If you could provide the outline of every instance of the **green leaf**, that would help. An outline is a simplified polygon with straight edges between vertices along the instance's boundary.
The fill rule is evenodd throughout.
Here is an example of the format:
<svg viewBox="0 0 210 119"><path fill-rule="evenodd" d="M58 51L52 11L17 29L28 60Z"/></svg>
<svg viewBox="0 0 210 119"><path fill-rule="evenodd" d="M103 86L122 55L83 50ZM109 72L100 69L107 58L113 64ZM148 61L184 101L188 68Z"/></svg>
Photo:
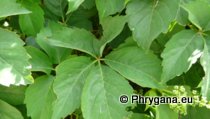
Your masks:
<svg viewBox="0 0 210 119"><path fill-rule="evenodd" d="M202 96L203 97L204 97L208 100L210 101L210 52L209 52L210 50L209 45L210 47L210 43L208 40L206 44L204 44L204 48L203 53L200 60L201 62L201 64L205 73L205 76L203 77L201 90Z"/></svg>
<svg viewBox="0 0 210 119"><path fill-rule="evenodd" d="M125 42L119 45L117 49L128 47L137 46L137 44L132 37L127 37L129 38L125 39Z"/></svg>
<svg viewBox="0 0 210 119"><path fill-rule="evenodd" d="M25 95L25 91L26 87L24 86L13 86L7 87L0 85L0 99L2 99L2 100L7 102L8 103L12 105L19 105L23 104L24 99Z"/></svg>
<svg viewBox="0 0 210 119"><path fill-rule="evenodd" d="M35 83L29 86L26 91L26 95L24 103L25 102L26 104L28 117L29 116L33 117L31 118L34 119L51 119L53 110L52 111L53 105L54 104L52 104L56 98L56 96L53 91L52 86L53 81L54 77L50 76L41 76L35 80Z"/></svg>
<svg viewBox="0 0 210 119"><path fill-rule="evenodd" d="M176 19L177 22L182 25L185 26L188 24L190 24L190 21L188 19L188 15L187 11L186 11L181 7L180 7L177 14Z"/></svg>
<svg viewBox="0 0 210 119"><path fill-rule="evenodd" d="M34 47L30 46L27 46L26 49L29 54L32 58L31 57L30 62L32 66L31 72L32 71L41 71L47 73L45 74L50 74L51 70L53 69L52 67L52 63L48 56L38 49Z"/></svg>
<svg viewBox="0 0 210 119"><path fill-rule="evenodd" d="M94 63L89 58L85 57L75 57L64 61L56 67L56 73L57 75L53 86L54 88L54 90L57 96L57 99L55 103L54 108L53 119L57 119L63 117L63 118L69 114L70 114L76 110L80 105L81 95L84 83L90 69Z"/></svg>
<svg viewBox="0 0 210 119"><path fill-rule="evenodd" d="M67 0L45 0L43 1L45 6L49 11L58 16L63 17L64 17L64 11L67 4Z"/></svg>
<svg viewBox="0 0 210 119"><path fill-rule="evenodd" d="M128 82L121 76L117 73L111 69L106 66L101 66L101 64L97 65L98 66L93 67L91 71L87 77L84 88L83 87L82 100L82 104L81 106L84 118L87 119L123 119L127 117L128 116L128 112L126 110L126 106L130 105L128 104L121 104L119 101L119 97L123 94L128 95L128 96L132 93L132 89Z"/></svg>
<svg viewBox="0 0 210 119"><path fill-rule="evenodd" d="M167 85L187 85L191 87L193 89L194 89L198 88L199 84L202 80L204 74L203 67L199 64L201 63L197 63L193 65L192 66L186 73L185 73L180 76L176 77L171 80L167 82Z"/></svg>
<svg viewBox="0 0 210 119"><path fill-rule="evenodd" d="M132 46L128 47L124 47L114 51L109 54L105 59L106 64L107 64L112 68L128 79L137 84L143 87L159 88L161 87L160 83L161 65L160 61L157 57L150 53L147 53L147 54L141 49L135 46Z"/></svg>
<svg viewBox="0 0 210 119"><path fill-rule="evenodd" d="M1 6L0 9L0 18L14 15L23 14L27 14L32 12L30 11L25 8L20 4L15 1L17 0L1 0L0 5Z"/></svg>
<svg viewBox="0 0 210 119"><path fill-rule="evenodd" d="M118 36L123 29L125 24L127 20L126 17L122 16L117 16L113 17L109 16L111 17L107 17L103 19L101 23L103 28L103 35L100 41L101 42L100 53L101 57L103 52L103 51L107 43L111 42L114 38Z"/></svg>
<svg viewBox="0 0 210 119"><path fill-rule="evenodd" d="M192 0L194 1L189 1L183 5L183 8L188 12L189 20L196 26L201 30L208 31L206 30L210 30L210 16L209 14L210 10L210 6L207 0Z"/></svg>
<svg viewBox="0 0 210 119"><path fill-rule="evenodd" d="M172 110L169 106L170 105L163 104L162 105L158 105L156 108L156 119L178 119L179 117L178 116L179 114Z"/></svg>
<svg viewBox="0 0 210 119"><path fill-rule="evenodd" d="M96 14L97 16L97 12L95 8L91 9L86 9L82 7L79 8L79 9L72 13L67 15L67 17L70 19L66 19L67 24L71 27L74 27L83 28L90 31L93 30L93 23L91 22L91 18L95 17Z"/></svg>
<svg viewBox="0 0 210 119"><path fill-rule="evenodd" d="M201 34L190 30L184 30L180 32L179 32L172 37L167 43L165 47L166 47L162 53L161 56L163 59L162 66L163 64L163 72L162 76L163 82L166 82L171 79L182 74L183 72L187 72L192 65L193 64L197 61L197 59L201 56L203 47L203 38Z"/></svg>
<svg viewBox="0 0 210 119"><path fill-rule="evenodd" d="M208 119L209 117L210 110L205 107L201 107L195 106L197 107L189 106L187 110L188 110L187 115L182 117L182 119Z"/></svg>
<svg viewBox="0 0 210 119"><path fill-rule="evenodd" d="M70 55L71 51L70 49L59 47L53 46L50 44L49 44L47 39L53 35L56 31L58 29L60 29L60 25L53 23L49 23L49 26L44 28L44 29L41 30L39 34L37 34L37 36L36 41L39 45L48 55L53 63L54 64L58 64L64 60Z"/></svg>
<svg viewBox="0 0 210 119"><path fill-rule="evenodd" d="M165 32L166 32L170 23L175 19L177 12L179 4L179 0L134 0L130 2L127 7L127 14L129 17L129 21L128 21L130 29L133 31L133 37L142 48L147 50L149 49L152 42L160 33Z"/></svg>
<svg viewBox="0 0 210 119"><path fill-rule="evenodd" d="M68 9L67 14L76 10L77 10L77 8L85 1L83 0L68 0Z"/></svg>
<svg viewBox="0 0 210 119"><path fill-rule="evenodd" d="M148 115L140 113L135 113L131 115L133 116L129 119L150 119L152 118L148 116Z"/></svg>
<svg viewBox="0 0 210 119"><path fill-rule="evenodd" d="M82 4L82 6L86 9L90 9L94 7L95 5L95 0L85 0Z"/></svg>
<svg viewBox="0 0 210 119"><path fill-rule="evenodd" d="M0 118L3 119L23 119L22 115L21 114L16 108L1 100L0 101Z"/></svg>
<svg viewBox="0 0 210 119"><path fill-rule="evenodd" d="M96 39L94 35L87 31L83 29L75 28L70 28L61 26L59 29L54 29L53 33L52 31L52 36L46 38L43 40L47 40L47 42L54 46L62 47L67 48L75 49L80 51L85 52L90 55L94 57L99 54L95 50L94 44L98 44L98 40Z"/></svg>
<svg viewBox="0 0 210 119"><path fill-rule="evenodd" d="M132 36L132 33L129 28L127 24L126 24L123 29L121 33L109 43L108 42L108 46L112 48L116 48L120 45L124 43L122 42L126 42L126 39ZM134 42L136 46L136 42L134 40Z"/></svg>
<svg viewBox="0 0 210 119"><path fill-rule="evenodd" d="M29 60L29 56L23 47L24 43L19 37L19 36L12 32L0 28L0 84L4 85L5 86L10 86L11 84L16 85L24 85L30 83L34 82L33 81L30 76L30 70L29 72L30 65L28 61Z"/></svg>
<svg viewBox="0 0 210 119"><path fill-rule="evenodd" d="M96 0L95 3L96 1L96 6L98 10L100 18L104 18L110 15L112 15L118 12L121 12L125 6L125 0L105 0L107 1L101 0Z"/></svg>
<svg viewBox="0 0 210 119"><path fill-rule="evenodd" d="M23 5L27 8L33 12L31 14L21 15L19 17L19 21L20 27L23 33L25 33L27 35L31 35L35 36L40 30L44 25L44 13L42 9L38 4L38 3L36 4L32 2L26 1L24 1Z"/></svg>

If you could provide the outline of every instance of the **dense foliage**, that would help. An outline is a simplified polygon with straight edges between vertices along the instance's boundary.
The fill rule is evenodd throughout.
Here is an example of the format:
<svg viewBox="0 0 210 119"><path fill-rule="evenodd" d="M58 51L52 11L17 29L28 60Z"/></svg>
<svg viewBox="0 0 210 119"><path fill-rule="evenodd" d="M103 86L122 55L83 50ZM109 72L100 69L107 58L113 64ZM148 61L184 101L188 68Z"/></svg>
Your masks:
<svg viewBox="0 0 210 119"><path fill-rule="evenodd" d="M210 28L210 0L0 0L0 112L0 119L113 119L207 119L210 112ZM160 96L193 97L193 104L166 104L156 105L142 104L120 103L119 98L122 95L131 95L138 94L142 96Z"/></svg>

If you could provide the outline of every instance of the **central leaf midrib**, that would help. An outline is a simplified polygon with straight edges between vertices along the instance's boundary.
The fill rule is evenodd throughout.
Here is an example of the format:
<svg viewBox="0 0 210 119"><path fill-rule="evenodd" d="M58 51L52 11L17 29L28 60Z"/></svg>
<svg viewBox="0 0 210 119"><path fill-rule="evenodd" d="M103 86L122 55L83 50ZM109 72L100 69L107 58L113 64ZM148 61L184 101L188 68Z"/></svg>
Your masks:
<svg viewBox="0 0 210 119"><path fill-rule="evenodd" d="M70 92L72 92L73 88L73 86L74 88L77 83L78 82L81 80L78 80L85 71L90 67L92 66L90 65L92 65L96 62L94 61L92 62L83 69L75 79L75 80L72 85L72 86L69 91ZM64 103L63 104L63 105L67 105L65 104L69 102L66 100L70 98L68 97L71 97L71 93L68 93L67 96L68 98L63 98L65 99L61 102L66 102Z"/></svg>
<svg viewBox="0 0 210 119"><path fill-rule="evenodd" d="M105 85L103 73L102 68L100 62L99 63L99 68L102 80L103 84L103 87L104 91L103 89L104 93L105 97L104 97L107 109L108 109L108 114L110 118L111 119L112 119L110 110L109 109L108 102L105 89Z"/></svg>
<svg viewBox="0 0 210 119"><path fill-rule="evenodd" d="M145 72L141 70L139 70L135 68L130 66L117 61L109 59L103 59L109 61L122 65L130 68L131 69L133 69L137 71L137 72L141 72L141 73L146 75L148 77L154 81L158 83L158 82L155 77L152 76L146 72ZM119 71L116 72L118 72L122 75ZM111 67L112 67L112 66L111 65ZM124 75L124 77L125 77L125 76Z"/></svg>

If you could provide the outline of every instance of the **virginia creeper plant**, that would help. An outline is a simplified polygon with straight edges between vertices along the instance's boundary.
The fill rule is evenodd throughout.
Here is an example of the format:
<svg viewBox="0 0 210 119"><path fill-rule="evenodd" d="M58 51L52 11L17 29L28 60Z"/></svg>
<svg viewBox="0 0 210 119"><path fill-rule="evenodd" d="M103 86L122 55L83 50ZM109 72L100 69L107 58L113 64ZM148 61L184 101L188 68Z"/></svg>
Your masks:
<svg viewBox="0 0 210 119"><path fill-rule="evenodd" d="M208 119L210 111L210 6L210 0L0 0L0 113L0 119L199 119ZM125 104L120 103L119 98L122 95L131 95L136 94L143 96L161 96L192 97L194 103L190 104L162 104L158 105L138 104L129 102Z"/></svg>

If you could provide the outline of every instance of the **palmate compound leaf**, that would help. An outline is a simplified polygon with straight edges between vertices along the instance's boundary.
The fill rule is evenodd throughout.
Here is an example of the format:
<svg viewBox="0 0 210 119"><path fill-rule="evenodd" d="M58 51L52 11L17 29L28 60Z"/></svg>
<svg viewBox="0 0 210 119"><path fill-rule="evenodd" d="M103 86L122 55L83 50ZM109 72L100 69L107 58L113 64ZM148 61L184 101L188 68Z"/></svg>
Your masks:
<svg viewBox="0 0 210 119"><path fill-rule="evenodd" d="M129 101L128 104L124 104L120 103L119 98L122 94L129 96L132 94L132 89L128 82L120 75L110 68L106 66L99 64L92 68L85 82L84 88L83 89L81 106L83 115L85 119L126 119L129 113L126 111L126 107L131 105Z"/></svg>
<svg viewBox="0 0 210 119"><path fill-rule="evenodd" d="M24 43L19 37L18 35L12 32L0 28L0 84L6 86L10 86L11 84L16 85L25 85L33 82L32 77L31 79L29 68L31 67L28 60L29 60L29 56L23 47Z"/></svg>
<svg viewBox="0 0 210 119"><path fill-rule="evenodd" d="M161 88L162 87L160 83L160 76L162 71L161 64L160 60L154 55L151 53L147 53L147 54L140 48L136 46L126 46L128 47L123 47L116 50L110 53L105 59L106 64L107 64L112 68L128 79L137 84L143 87L157 88Z"/></svg>
<svg viewBox="0 0 210 119"><path fill-rule="evenodd" d="M53 102L55 101L56 97L56 96L53 91L52 85L54 77L52 76L45 76L47 75L39 77L35 80L35 83L29 86L26 91L26 95L24 103L25 102L26 104L28 117L29 116L33 117L31 118L34 119L52 119L53 107Z"/></svg>
<svg viewBox="0 0 210 119"><path fill-rule="evenodd" d="M129 21L128 21L130 29L133 31L133 37L142 48L147 50L149 49L152 42L160 33L165 32L166 32L170 23L175 19L177 12L180 0L133 0L128 4L126 13L129 17Z"/></svg>
<svg viewBox="0 0 210 119"><path fill-rule="evenodd" d="M162 78L163 82L166 82L171 79L182 74L184 72L188 71L190 67L194 64L201 55L203 50L203 36L199 32L197 33L191 30L183 30L174 35L167 43L165 47L166 47L162 53L161 56L163 59L162 66L163 64L163 69Z"/></svg>
<svg viewBox="0 0 210 119"><path fill-rule="evenodd" d="M7 103L2 100L0 100L0 119L24 119L20 112L14 107Z"/></svg>
<svg viewBox="0 0 210 119"><path fill-rule="evenodd" d="M210 44L209 39L207 39L205 45L204 43L204 48L203 53L201 57L200 61L205 73L205 76L203 77L201 91L202 97L206 98L209 102L210 100Z"/></svg>
<svg viewBox="0 0 210 119"><path fill-rule="evenodd" d="M17 0L1 0L0 5L1 6L0 9L0 18L14 15L23 14L27 14L32 12L30 11L25 8L20 4L15 1Z"/></svg>
<svg viewBox="0 0 210 119"><path fill-rule="evenodd" d="M57 74L53 87L55 92L57 96L57 99L54 106L54 111L52 119L57 119L63 117L63 118L70 114L78 108L79 108L81 101L81 96L84 83L89 71L95 62L91 61L90 58L84 57L75 57L64 61L56 67L56 74Z"/></svg>

